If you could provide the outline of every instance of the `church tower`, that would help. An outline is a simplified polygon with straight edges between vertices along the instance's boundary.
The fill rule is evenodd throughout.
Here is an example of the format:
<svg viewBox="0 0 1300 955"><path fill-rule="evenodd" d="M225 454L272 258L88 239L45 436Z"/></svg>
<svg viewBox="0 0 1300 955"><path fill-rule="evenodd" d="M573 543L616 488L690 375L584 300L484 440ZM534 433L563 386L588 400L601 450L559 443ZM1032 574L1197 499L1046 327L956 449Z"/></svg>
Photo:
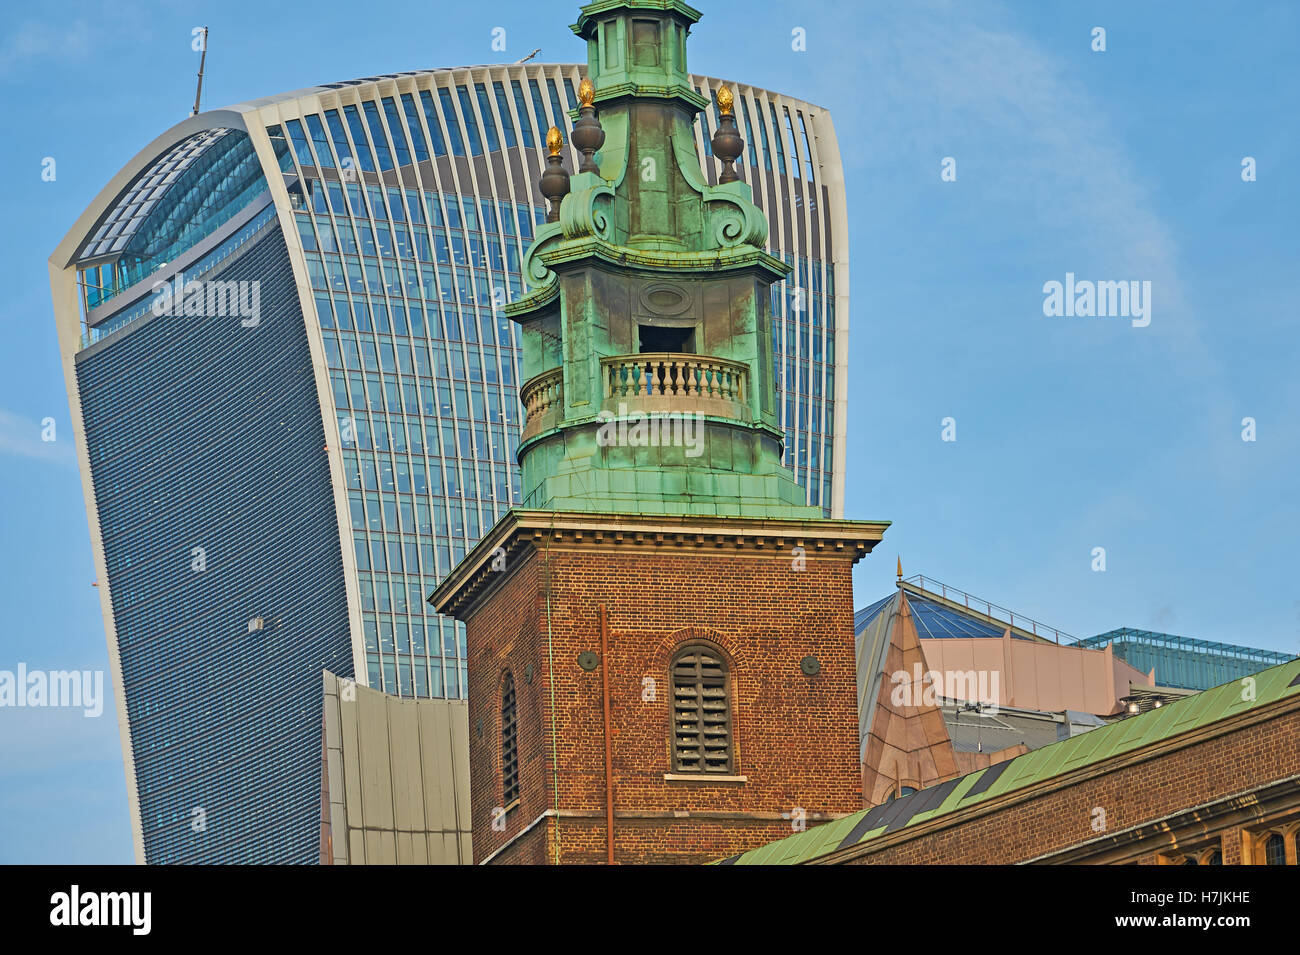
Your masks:
<svg viewBox="0 0 1300 955"><path fill-rule="evenodd" d="M572 140L582 160L573 174L563 167L559 130L548 134L549 157L538 187L551 208L525 259L526 293L505 310L522 330L525 419L518 454L524 481L524 505L507 513L429 598L467 626L473 854L478 862L700 862L723 858L861 808L851 567L880 540L887 523L825 520L782 464L771 348L770 286L785 279L789 267L764 251L768 224L733 166L743 147L729 89L717 93L722 120L711 144L724 169L717 186L708 186L695 152L692 122L708 102L689 85L686 36L701 14L679 0L593 0L572 28L589 46Z"/></svg>

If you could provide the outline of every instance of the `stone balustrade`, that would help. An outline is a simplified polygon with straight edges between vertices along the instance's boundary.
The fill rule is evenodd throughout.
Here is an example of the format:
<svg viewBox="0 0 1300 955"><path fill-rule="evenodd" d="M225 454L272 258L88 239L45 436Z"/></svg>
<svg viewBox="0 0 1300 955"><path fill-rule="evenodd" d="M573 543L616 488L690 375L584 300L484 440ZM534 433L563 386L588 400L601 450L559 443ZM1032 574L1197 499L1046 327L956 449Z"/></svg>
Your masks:
<svg viewBox="0 0 1300 955"><path fill-rule="evenodd" d="M714 357L687 353L643 353L601 359L606 404L631 399L674 399L653 402L657 410L699 411L703 413L715 413L724 406L735 406L729 416L747 417L744 410L748 401L748 365Z"/></svg>
<svg viewBox="0 0 1300 955"><path fill-rule="evenodd" d="M688 353L641 353L600 359L604 388L602 408L615 413L674 413L711 415L749 421L749 367L744 363ZM564 413L563 368L556 368L531 378L520 388L520 399L524 409L524 426L521 438L526 440L560 423Z"/></svg>
<svg viewBox="0 0 1300 955"><path fill-rule="evenodd" d="M563 367L558 367L532 378L520 388L520 399L524 409L524 418L525 424L522 438L530 437L544 429L544 422L549 418L554 418L556 423L562 415L563 407Z"/></svg>

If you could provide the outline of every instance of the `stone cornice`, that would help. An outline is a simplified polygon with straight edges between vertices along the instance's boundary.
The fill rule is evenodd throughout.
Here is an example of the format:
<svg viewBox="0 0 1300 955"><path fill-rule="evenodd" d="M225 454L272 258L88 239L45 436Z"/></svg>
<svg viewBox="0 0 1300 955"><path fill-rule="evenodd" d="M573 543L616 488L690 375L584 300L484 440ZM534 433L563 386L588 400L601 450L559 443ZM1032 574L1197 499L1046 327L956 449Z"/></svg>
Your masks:
<svg viewBox="0 0 1300 955"><path fill-rule="evenodd" d="M689 24L694 24L701 19L702 13L681 0L639 0L632 2L625 0L594 0L581 8L578 22L570 26L571 31L584 39L589 38L593 23L599 16L622 10L662 11L675 14Z"/></svg>
<svg viewBox="0 0 1300 955"><path fill-rule="evenodd" d="M658 84L627 82L604 85L595 96L595 103L605 105L627 97L634 97L684 100L700 110L704 110L710 105L710 101L697 92L691 87L680 83Z"/></svg>
<svg viewBox="0 0 1300 955"><path fill-rule="evenodd" d="M440 584L428 599L438 612L462 617L501 582L529 549L553 548L632 549L648 551L724 550L761 556L786 556L793 547L802 547L808 557L839 555L856 562L880 541L889 522L830 520L778 520L733 516L608 514L564 511L513 509L507 512ZM503 553L505 572L500 568Z"/></svg>
<svg viewBox="0 0 1300 955"><path fill-rule="evenodd" d="M1178 849L1178 833L1196 829L1214 830L1249 824L1277 808L1291 808L1300 798L1300 776L1294 776L1258 786L1075 845L1053 851L1025 860L1024 864L1075 864L1080 862L1114 864L1154 851Z"/></svg>
<svg viewBox="0 0 1300 955"><path fill-rule="evenodd" d="M596 258L613 265L652 272L694 272L715 273L720 271L756 268L766 271L777 281L784 279L791 270L790 266L763 250L752 245L740 245L695 251L641 249L609 243L595 236L563 241L540 249L538 255L543 263L553 270L556 266L589 258Z"/></svg>
<svg viewBox="0 0 1300 955"><path fill-rule="evenodd" d="M543 271L539 275L540 282L519 298L506 304L502 310L509 319L521 321L531 317L532 313L556 300L560 294L555 274L556 267L592 259L624 269L639 270L649 273L697 273L714 274L724 271L759 270L777 281L785 280L792 267L761 249L746 245L723 247L696 252L650 250L612 244L595 235L546 243L547 235L537 240L527 255Z"/></svg>

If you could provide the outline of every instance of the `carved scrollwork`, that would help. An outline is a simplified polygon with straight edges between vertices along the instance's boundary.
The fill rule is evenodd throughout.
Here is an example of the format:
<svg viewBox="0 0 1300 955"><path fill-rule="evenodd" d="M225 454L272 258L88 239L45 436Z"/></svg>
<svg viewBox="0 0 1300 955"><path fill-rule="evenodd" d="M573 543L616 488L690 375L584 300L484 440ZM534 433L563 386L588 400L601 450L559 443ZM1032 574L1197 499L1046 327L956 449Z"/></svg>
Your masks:
<svg viewBox="0 0 1300 955"><path fill-rule="evenodd" d="M564 200L561 206L559 223L566 240L592 236L608 240L610 233L609 217L615 191L607 184L602 182L573 190Z"/></svg>
<svg viewBox="0 0 1300 955"><path fill-rule="evenodd" d="M531 288L542 288L555 281L555 273L542 260L541 253L547 250L563 234L558 223L547 223L538 226L534 242L525 254L523 271L526 282Z"/></svg>
<svg viewBox="0 0 1300 955"><path fill-rule="evenodd" d="M715 243L724 248L747 244L761 248L767 240L768 228L766 219L752 203L739 201L729 196L719 196L715 194L706 196Z"/></svg>
<svg viewBox="0 0 1300 955"><path fill-rule="evenodd" d="M709 235L715 247L726 248L748 244L761 248L765 244L768 234L768 224L764 215L752 202L748 186L740 181L717 186L709 186L702 176L694 141L686 132L679 133L675 129L672 141L675 160L688 184L702 196L709 219Z"/></svg>

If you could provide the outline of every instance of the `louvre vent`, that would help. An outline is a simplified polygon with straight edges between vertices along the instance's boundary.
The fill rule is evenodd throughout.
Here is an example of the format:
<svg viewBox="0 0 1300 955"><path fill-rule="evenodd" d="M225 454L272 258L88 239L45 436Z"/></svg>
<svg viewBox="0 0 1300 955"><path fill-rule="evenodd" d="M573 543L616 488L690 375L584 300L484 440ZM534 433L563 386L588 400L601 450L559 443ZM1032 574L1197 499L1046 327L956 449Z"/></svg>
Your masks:
<svg viewBox="0 0 1300 955"><path fill-rule="evenodd" d="M501 713L502 736L501 751L503 791L503 806L508 806L519 797L519 780L517 746L517 718L515 686L512 675L508 670L503 683Z"/></svg>
<svg viewBox="0 0 1300 955"><path fill-rule="evenodd" d="M672 665L674 720L674 769L679 772L730 774L732 769L727 669L720 656L707 648L691 647L679 652Z"/></svg>

